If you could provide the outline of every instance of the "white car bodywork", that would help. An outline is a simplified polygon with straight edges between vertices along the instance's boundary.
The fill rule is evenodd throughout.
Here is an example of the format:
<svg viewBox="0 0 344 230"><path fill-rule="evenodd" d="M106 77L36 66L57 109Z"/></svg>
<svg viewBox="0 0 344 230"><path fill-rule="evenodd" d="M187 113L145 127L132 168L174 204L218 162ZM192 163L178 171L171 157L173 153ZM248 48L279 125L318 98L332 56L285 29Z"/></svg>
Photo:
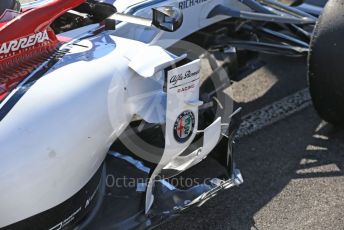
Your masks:
<svg viewBox="0 0 344 230"><path fill-rule="evenodd" d="M83 187L100 167L111 145L127 126L136 114L151 123L166 123L166 132L171 134L176 116L187 109L195 113L197 129L198 99L198 85L190 95L179 97L175 91L166 93L163 92L164 69L186 57L173 55L164 49L175 42L200 29L226 18L221 16L209 19L205 18L216 4L229 5L232 1L218 0L195 1L199 3L183 9L184 23L178 31L172 33L161 31L153 27L144 27L123 22L118 25L116 31L106 31L99 34L79 41L77 37L83 37L98 25L93 25L68 32L65 35L76 39L63 47L70 50L48 72L33 84L0 122L0 167L1 171L0 176L0 228L9 225L49 209L65 201ZM114 4L120 12L130 12L135 8L134 14L138 16L151 17L151 8L166 5L180 6L191 0L139 1L118 0ZM184 143L178 143L171 136L165 135L168 140L162 160L153 175L157 175L162 168L171 166L171 162L193 141L194 135ZM215 146L220 136L221 121L217 120L206 132L207 138L200 158L195 157L179 166L185 169L201 161ZM146 106L153 101L165 101L168 108L159 115L146 111ZM149 185L146 204L147 212L154 200L154 196L151 192L153 185ZM8 98L0 104L0 110L16 93L15 89ZM190 68L201 68L197 59ZM39 69L28 77L26 81L35 76ZM142 2L150 3L139 8ZM199 75L194 76L196 82ZM25 86L25 80L20 86ZM150 95L142 98L144 94ZM186 70L181 69L182 74ZM13 187L19 188L13 191ZM148 94L155 91L153 95Z"/></svg>

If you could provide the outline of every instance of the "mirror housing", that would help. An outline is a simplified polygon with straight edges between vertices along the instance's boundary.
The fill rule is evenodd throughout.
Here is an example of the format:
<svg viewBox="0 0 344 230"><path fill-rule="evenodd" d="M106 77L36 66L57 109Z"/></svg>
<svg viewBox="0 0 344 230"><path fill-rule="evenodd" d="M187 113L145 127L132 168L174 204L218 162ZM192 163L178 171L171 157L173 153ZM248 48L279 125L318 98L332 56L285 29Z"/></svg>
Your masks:
<svg viewBox="0 0 344 230"><path fill-rule="evenodd" d="M183 22L183 14L181 10L175 7L171 6L163 6L161 7L153 8L153 17L152 24L156 27L162 30L169 32L173 32L178 30L181 26Z"/></svg>

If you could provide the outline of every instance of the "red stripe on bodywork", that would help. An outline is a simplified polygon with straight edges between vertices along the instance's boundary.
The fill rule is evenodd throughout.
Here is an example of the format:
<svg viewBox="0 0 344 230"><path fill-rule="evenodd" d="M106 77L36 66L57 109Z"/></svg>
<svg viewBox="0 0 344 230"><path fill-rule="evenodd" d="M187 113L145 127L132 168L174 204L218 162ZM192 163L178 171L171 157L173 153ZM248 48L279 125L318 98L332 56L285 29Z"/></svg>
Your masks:
<svg viewBox="0 0 344 230"><path fill-rule="evenodd" d="M45 61L51 55L61 42L69 41L68 38L58 39L54 32L50 27L50 24L57 18L67 11L76 7L85 2L87 0L52 0L46 4L26 11L21 14L9 22L0 24L0 102L5 98L9 91L16 87L18 83L31 73L37 66ZM20 45L20 39L28 39L29 37L45 31L48 33L49 39L39 43L26 43L31 45L25 47ZM17 47L14 45L10 46L10 42L17 42L19 49L6 49L6 52L1 52L1 48L4 43L6 47Z"/></svg>
<svg viewBox="0 0 344 230"><path fill-rule="evenodd" d="M16 18L7 23L0 30L0 44L6 42L22 37L45 30L53 21L67 11L72 9L76 7L85 2L85 0L53 0L44 5L38 7L27 11L22 14Z"/></svg>

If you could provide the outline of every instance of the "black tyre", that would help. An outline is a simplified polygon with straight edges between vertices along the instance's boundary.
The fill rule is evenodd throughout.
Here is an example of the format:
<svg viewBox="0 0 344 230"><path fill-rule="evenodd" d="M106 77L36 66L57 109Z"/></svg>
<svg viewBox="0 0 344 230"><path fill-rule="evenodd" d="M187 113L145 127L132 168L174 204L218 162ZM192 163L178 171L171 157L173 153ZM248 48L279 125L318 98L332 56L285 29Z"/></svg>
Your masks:
<svg viewBox="0 0 344 230"><path fill-rule="evenodd" d="M324 120L338 126L344 127L344 0L329 0L324 9L315 28L313 37L311 43L311 49L308 61L308 74L310 90L314 106L317 111Z"/></svg>

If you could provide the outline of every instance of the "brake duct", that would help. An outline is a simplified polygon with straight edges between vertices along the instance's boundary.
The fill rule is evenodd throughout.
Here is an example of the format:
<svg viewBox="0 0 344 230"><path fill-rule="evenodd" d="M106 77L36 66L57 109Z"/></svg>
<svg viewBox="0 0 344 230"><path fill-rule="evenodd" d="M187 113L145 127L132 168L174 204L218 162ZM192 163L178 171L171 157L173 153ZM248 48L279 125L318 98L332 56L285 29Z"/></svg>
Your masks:
<svg viewBox="0 0 344 230"><path fill-rule="evenodd" d="M135 91L135 95L131 95L132 100L136 102L137 113L141 118L150 123L159 123L165 125L165 144L162 156L156 167L152 172L146 188L146 196L145 209L146 215L150 211L155 199L154 190L155 182L170 178L175 176L199 163L209 155L219 142L222 136L221 117L219 117L211 124L203 130L198 130L199 108L203 103L199 98L201 63L199 59L190 62L182 66L178 66L181 60L185 59L186 55L175 56L160 47L154 46L147 46L141 52L131 59L129 67L142 77L130 85L135 85L139 84L141 87L145 84L149 85L150 89L147 93L140 92ZM203 138L197 140L196 149L189 148L199 133ZM154 81L157 82L155 87L152 86Z"/></svg>
<svg viewBox="0 0 344 230"><path fill-rule="evenodd" d="M194 139L198 131L198 116L199 106L203 104L199 99L200 75L201 66L199 59L179 67L175 68L167 72L166 87L167 98L166 107L165 142L165 148L162 157L160 161L152 173L147 185L145 209L146 215L154 203L154 189L155 181L164 178L169 178L173 177L197 164L207 157L207 156L216 145L220 139L221 135L221 118L216 119L211 125L204 130L204 136L202 146L191 152L186 151Z"/></svg>

